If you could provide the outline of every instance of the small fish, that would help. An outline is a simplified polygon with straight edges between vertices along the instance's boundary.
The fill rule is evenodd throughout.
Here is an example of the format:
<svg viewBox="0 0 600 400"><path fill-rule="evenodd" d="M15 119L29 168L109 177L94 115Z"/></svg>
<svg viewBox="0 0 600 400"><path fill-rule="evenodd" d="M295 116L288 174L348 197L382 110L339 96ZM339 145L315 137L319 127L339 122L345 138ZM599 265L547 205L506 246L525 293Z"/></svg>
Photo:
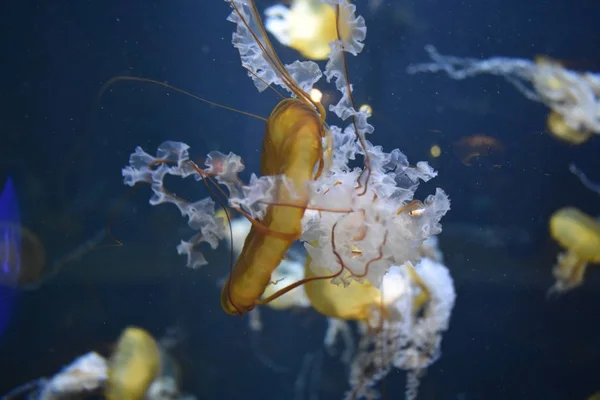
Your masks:
<svg viewBox="0 0 600 400"><path fill-rule="evenodd" d="M16 294L16 286L18 282L21 264L20 259L21 237L19 207L14 187L11 179L9 176L0 195L0 335L3 333L9 321Z"/></svg>

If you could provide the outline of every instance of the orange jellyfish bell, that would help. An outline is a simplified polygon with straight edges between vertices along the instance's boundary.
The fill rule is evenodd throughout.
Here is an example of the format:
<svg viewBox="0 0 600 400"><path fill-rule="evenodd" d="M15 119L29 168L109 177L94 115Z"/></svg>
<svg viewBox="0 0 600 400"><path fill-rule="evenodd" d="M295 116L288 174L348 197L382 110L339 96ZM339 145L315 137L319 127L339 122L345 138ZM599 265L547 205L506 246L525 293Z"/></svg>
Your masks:
<svg viewBox="0 0 600 400"><path fill-rule="evenodd" d="M0 231L19 231L20 237L19 243L11 242L10 237L0 237L0 259L4 260L6 264L6 268L11 269L17 277L15 284L21 288L39 284L42 280L45 271L46 255L44 247L37 235L27 228L18 224L4 222L0 222ZM6 282L1 283L6 285Z"/></svg>

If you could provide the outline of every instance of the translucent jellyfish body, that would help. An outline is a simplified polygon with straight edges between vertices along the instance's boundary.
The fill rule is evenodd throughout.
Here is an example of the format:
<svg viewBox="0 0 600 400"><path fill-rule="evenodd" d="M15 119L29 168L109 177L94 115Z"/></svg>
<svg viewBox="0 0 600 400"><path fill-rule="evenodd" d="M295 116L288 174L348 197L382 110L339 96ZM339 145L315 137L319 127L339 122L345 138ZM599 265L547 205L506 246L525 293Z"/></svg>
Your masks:
<svg viewBox="0 0 600 400"><path fill-rule="evenodd" d="M416 399L420 377L425 369L440 357L442 334L447 330L456 295L453 283L448 270L443 264L425 258L414 267L409 263L401 267L394 267L384 276L381 302L372 306L369 320L365 322L357 352L351 366L350 381L352 389L347 395L347 399L368 398L378 397L372 387L394 367L407 371L406 399ZM427 290L427 296L421 296L423 290Z"/></svg>
<svg viewBox="0 0 600 400"><path fill-rule="evenodd" d="M293 0L290 7L278 4L267 8L265 12L265 28L282 44L290 47L300 52L304 57L314 60L326 60L330 51L329 43L337 40L336 19L336 14L332 5L316 0ZM341 39L347 39L349 32L347 26L339 25ZM341 21L346 20L341 17Z"/></svg>
<svg viewBox="0 0 600 400"><path fill-rule="evenodd" d="M407 68L409 73L430 72L445 72L452 78L458 80L484 74L502 76L530 100L543 103L551 109L547 123L549 130L555 137L573 144L582 144L593 134L600 134L600 74L592 72L579 72L566 69L558 62L546 57L538 57L534 60L499 57L481 60L442 55L430 44L425 48L433 62L414 65Z"/></svg>
<svg viewBox="0 0 600 400"><path fill-rule="evenodd" d="M207 159L206 168L202 169L189 160L188 145L165 141L154 158L138 147L123 172L126 184L149 183L154 193L150 204L174 203L198 234L178 246L178 253L188 255L188 266L197 267L207 263L197 246L204 241L214 248L226 233L221 222L217 220L212 199L189 202L171 194L163 186L165 175L190 176L211 186L219 184L225 187L228 205L252 221L252 228L221 297L223 309L230 314L241 314L262 303L258 299L272 280L271 274L295 239L303 241L315 267L319 266L329 271L323 278L334 278L332 283L347 285L364 279L379 289L383 276L391 266L417 260L420 246L429 237L441 231L440 219L449 210L449 199L441 189L421 203L413 198L420 180L428 181L437 174L424 161L412 166L398 148L388 153L369 142L365 136L375 129L368 123L369 113L365 110L355 110L352 89L346 73L346 53L357 55L362 49L366 31L364 20L355 14L355 6L345 0L326 3L339 14L335 21L347 28L347 38L342 35L330 43L329 59L324 74L329 81L333 81L341 94L339 102L329 108L341 119L351 121L345 129L322 123L326 116L322 105L311 100L308 92L323 74L316 62L306 61L283 65L273 50L253 2L230 0L233 11L228 19L237 25L232 42L239 51L242 63L260 91L271 85L279 85L293 94L295 100L285 100L277 105L268 121L261 159L261 177L252 176L246 185L237 176L244 167L239 156L212 152ZM301 102L314 127L303 124L302 129L296 129L294 124L276 124L282 131L272 129L277 114L289 104ZM358 156L364 159L362 168L350 166ZM314 141L314 133L323 141Z"/></svg>

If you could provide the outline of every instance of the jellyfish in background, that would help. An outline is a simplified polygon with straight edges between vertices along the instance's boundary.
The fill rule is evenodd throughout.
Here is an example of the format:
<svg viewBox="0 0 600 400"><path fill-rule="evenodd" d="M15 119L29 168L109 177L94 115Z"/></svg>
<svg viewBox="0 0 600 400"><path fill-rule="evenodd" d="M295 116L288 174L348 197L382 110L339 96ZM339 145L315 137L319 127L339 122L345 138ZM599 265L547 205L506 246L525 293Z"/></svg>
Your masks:
<svg viewBox="0 0 600 400"><path fill-rule="evenodd" d="M165 347L161 345L163 341L158 342L145 330L135 327L128 327L123 332L112 355L108 360L93 351L77 358L51 378L40 378L15 388L1 398L6 399L19 398L27 394L27 398L33 400L64 400L78 398L86 398L103 394L107 399L150 400L195 400L194 397L180 393L176 376L173 374L172 361Z"/></svg>
<svg viewBox="0 0 600 400"><path fill-rule="evenodd" d="M270 33L282 44L298 51L307 59L318 60L326 60L330 52L329 43L338 39L336 29L336 12L332 5L316 0L293 0L289 8L280 4L269 7L265 10L265 28ZM350 32L343 29L340 33L342 40L347 40Z"/></svg>
<svg viewBox="0 0 600 400"><path fill-rule="evenodd" d="M129 327L122 334L118 341L116 349L108 364L107 382L105 391L107 399L112 400L128 399L135 400L141 400L153 381L159 374L160 353L158 344L151 335L142 329Z"/></svg>
<svg viewBox="0 0 600 400"><path fill-rule="evenodd" d="M3 333L9 321L15 299L16 291L16 286L18 285L21 267L21 242L22 236L18 202L12 180L8 178L0 195L0 302L0 336Z"/></svg>
<svg viewBox="0 0 600 400"><path fill-rule="evenodd" d="M39 237L27 227L15 222L9 222L4 218L0 223L0 230L5 233L0 237L0 258L3 262L4 268L3 278L0 282L0 289L9 292L8 287L13 287L12 291L17 290L29 291L36 290L59 274L65 266L77 261L94 248L106 237L106 229L102 228L86 241L53 263L48 263L45 248Z"/></svg>
<svg viewBox="0 0 600 400"><path fill-rule="evenodd" d="M564 293L582 284L588 263L600 263L600 222L574 207L565 207L555 212L550 219L550 234L566 251L558 255L557 263L552 272L557 281L549 291L549 295Z"/></svg>
<svg viewBox="0 0 600 400"><path fill-rule="evenodd" d="M17 199L12 181L9 177L0 196L0 335L6 325L17 290L33 290L37 289L57 275L65 266L79 259L102 241L106 234L105 227L98 231L89 239L69 253L52 263L47 263L46 251L40 238L29 228L21 224Z"/></svg>
<svg viewBox="0 0 600 400"><path fill-rule="evenodd" d="M572 144L582 144L594 134L600 134L600 73L571 71L565 68L558 62L547 57L537 57L536 61L498 57L483 60L441 55L433 46L429 45L425 48L433 62L413 65L407 68L408 73L433 72L445 72L453 79L459 80L479 75L488 74L502 76L530 100L543 103L551 109L547 123L549 131L556 137Z"/></svg>

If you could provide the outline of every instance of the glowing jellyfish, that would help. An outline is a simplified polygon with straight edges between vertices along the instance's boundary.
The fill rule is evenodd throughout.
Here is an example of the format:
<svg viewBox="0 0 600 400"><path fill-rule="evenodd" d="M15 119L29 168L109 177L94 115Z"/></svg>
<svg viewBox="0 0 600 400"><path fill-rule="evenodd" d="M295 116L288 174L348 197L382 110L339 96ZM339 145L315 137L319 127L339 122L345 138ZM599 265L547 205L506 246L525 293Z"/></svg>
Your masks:
<svg viewBox="0 0 600 400"><path fill-rule="evenodd" d="M118 342L116 349L111 358L108 365L108 377L105 391L107 400L141 400L144 396L152 383L159 373L160 361L160 351L157 343L153 337L143 329L129 326L122 334Z"/></svg>
<svg viewBox="0 0 600 400"><path fill-rule="evenodd" d="M293 0L290 8L283 5L276 5L269 7L265 10L265 28L282 44L298 51L306 58L316 60L326 60L330 51L329 43L338 39L336 28L336 15L332 5L316 0ZM340 25L340 34L343 39L347 39L349 34L348 26Z"/></svg>
<svg viewBox="0 0 600 400"><path fill-rule="evenodd" d="M600 222L574 207L565 207L555 212L550 218L550 232L552 236L566 251L558 255L557 263L553 270L553 274L557 281L549 291L549 294L566 292L582 284L588 263L600 263Z"/></svg>
<svg viewBox="0 0 600 400"><path fill-rule="evenodd" d="M0 196L0 311L0 334L2 334L8 324L14 301L16 286L18 283L21 266L21 232L18 202L12 181L10 178L6 182L3 190Z"/></svg>

